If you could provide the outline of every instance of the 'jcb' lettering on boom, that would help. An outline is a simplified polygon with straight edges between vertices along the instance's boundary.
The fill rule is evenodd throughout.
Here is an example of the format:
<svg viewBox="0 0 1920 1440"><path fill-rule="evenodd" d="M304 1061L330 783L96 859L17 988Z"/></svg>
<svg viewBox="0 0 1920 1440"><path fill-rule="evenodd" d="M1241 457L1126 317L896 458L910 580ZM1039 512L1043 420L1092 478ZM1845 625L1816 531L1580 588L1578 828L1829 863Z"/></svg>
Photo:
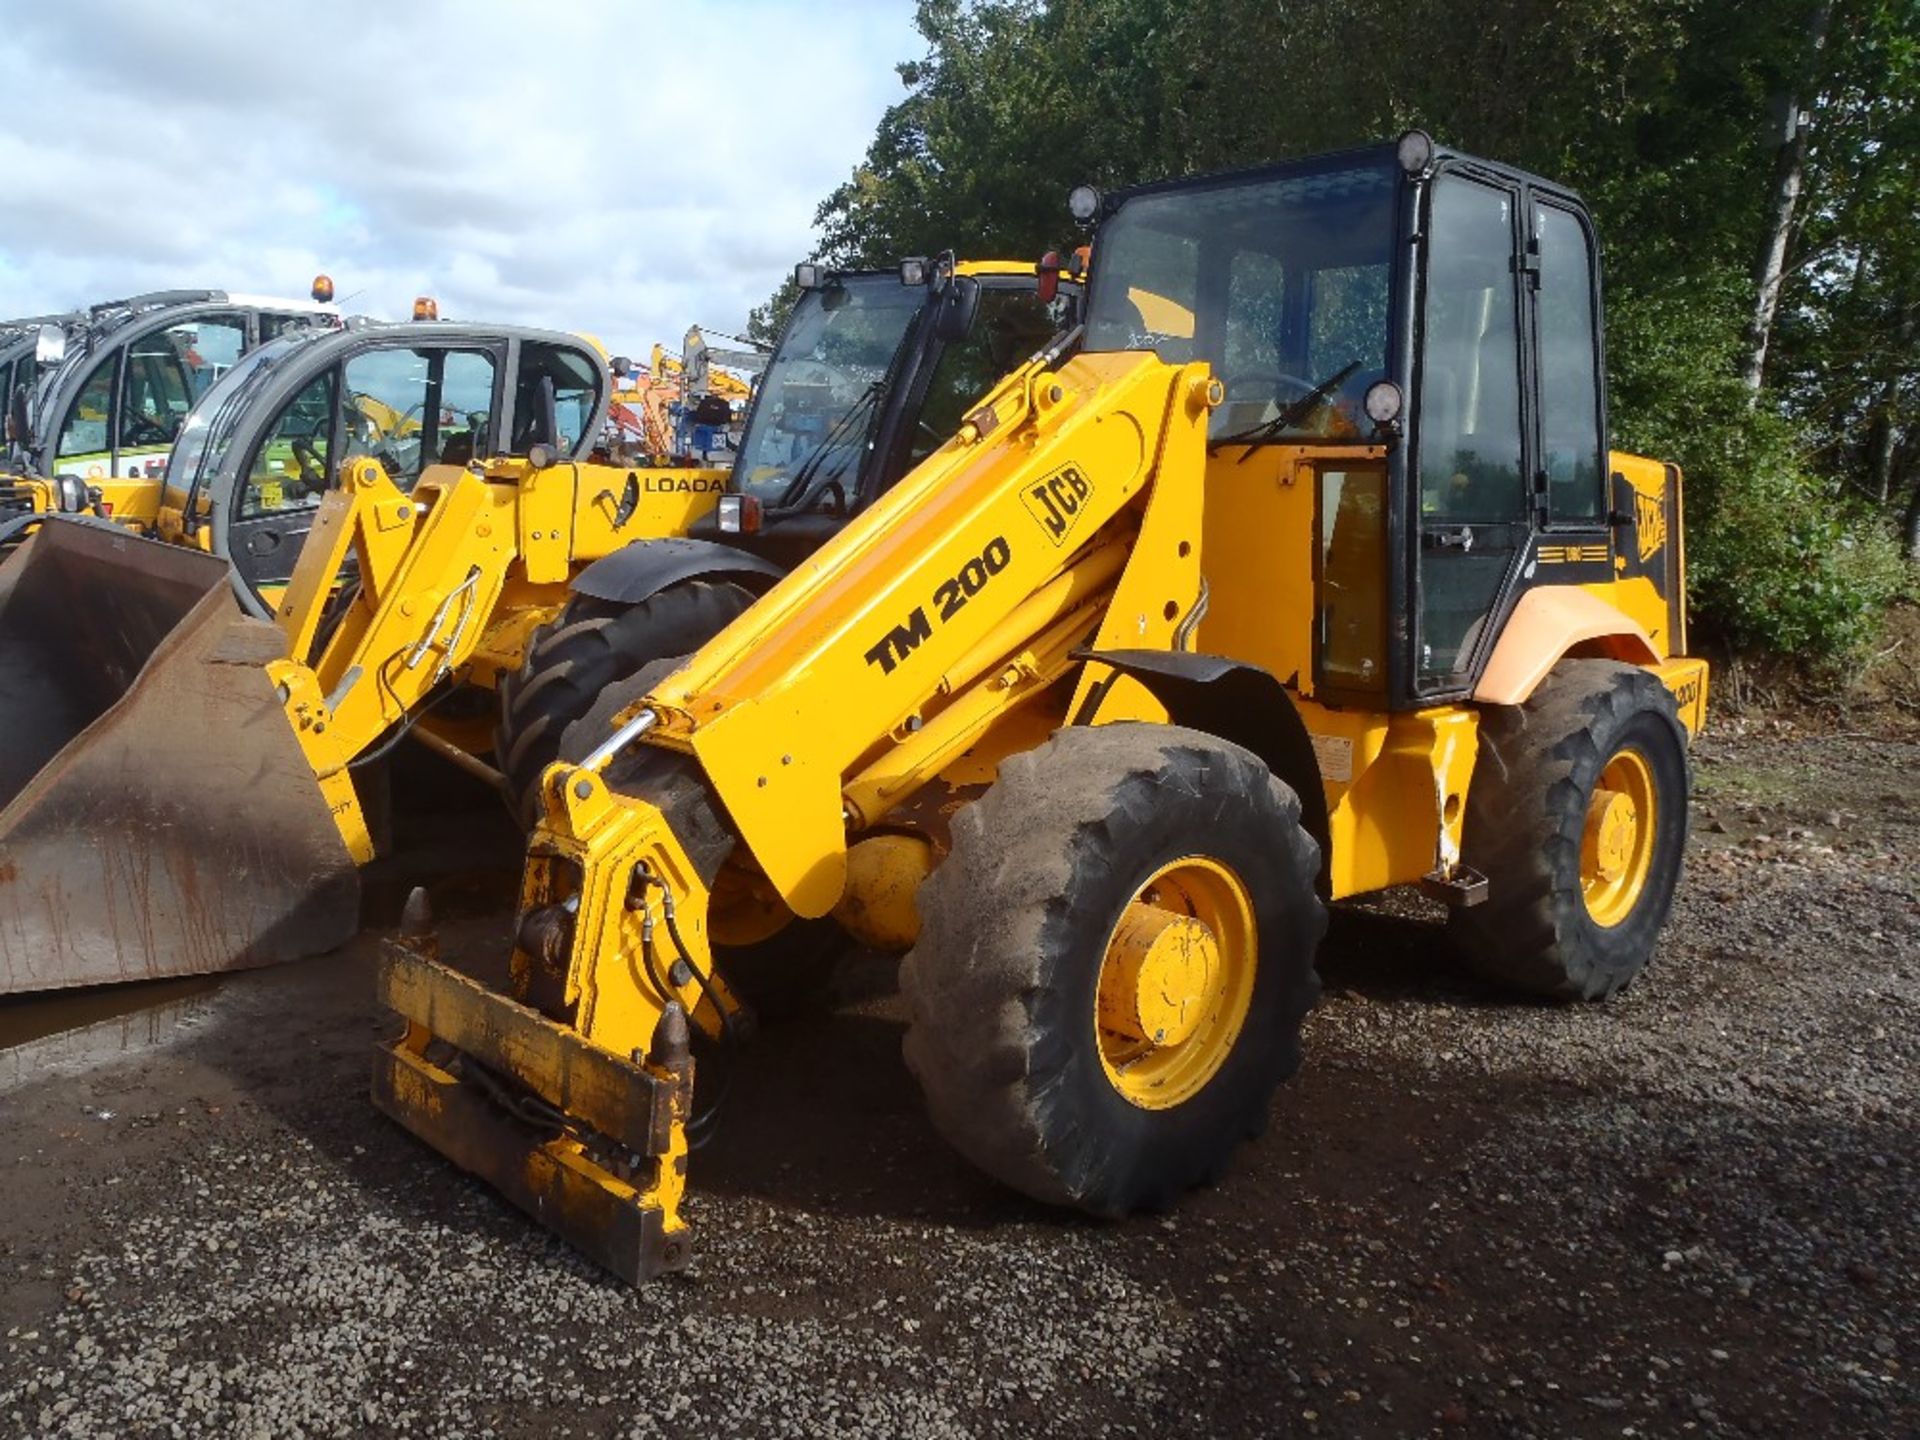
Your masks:
<svg viewBox="0 0 1920 1440"><path fill-rule="evenodd" d="M1022 498L1029 512L1054 544L1061 545L1073 529L1092 490L1090 482L1076 466L1068 466L1023 491Z"/></svg>

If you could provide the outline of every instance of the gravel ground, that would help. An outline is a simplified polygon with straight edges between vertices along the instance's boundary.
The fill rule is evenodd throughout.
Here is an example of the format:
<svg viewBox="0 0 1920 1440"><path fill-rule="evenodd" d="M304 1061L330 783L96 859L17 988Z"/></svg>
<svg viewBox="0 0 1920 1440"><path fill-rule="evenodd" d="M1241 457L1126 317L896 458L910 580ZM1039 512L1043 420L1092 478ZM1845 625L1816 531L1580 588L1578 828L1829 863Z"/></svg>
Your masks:
<svg viewBox="0 0 1920 1440"><path fill-rule="evenodd" d="M1920 1435L1916 1009L1920 1004L1920 791L1911 741L1722 729L1702 743L1690 873L1655 969L1604 1007L1514 1004L1448 968L1420 904L1403 897L1338 913L1322 959L1328 997L1310 1023L1307 1067L1225 1181L1171 1214L1107 1226L1059 1216L1006 1195L942 1149L899 1058L900 1007L886 965L853 961L822 1024L770 1032L742 1071L719 1139L694 1157L692 1206L699 1256L691 1276L630 1292L608 1281L374 1113L367 1102L369 949L167 996L160 1009L0 1052L0 1167L9 1221L0 1250L0 1431L34 1435L1236 1434L1606 1436ZM449 943L500 947L501 921L453 895Z"/></svg>

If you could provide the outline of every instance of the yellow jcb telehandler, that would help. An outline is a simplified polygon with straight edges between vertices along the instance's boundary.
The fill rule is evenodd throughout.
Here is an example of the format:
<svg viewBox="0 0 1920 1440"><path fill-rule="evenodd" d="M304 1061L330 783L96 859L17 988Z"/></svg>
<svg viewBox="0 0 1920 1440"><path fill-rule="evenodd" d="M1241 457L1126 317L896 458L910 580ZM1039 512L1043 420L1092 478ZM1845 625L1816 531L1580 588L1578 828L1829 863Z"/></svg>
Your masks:
<svg viewBox="0 0 1920 1440"><path fill-rule="evenodd" d="M1678 472L1606 448L1596 239L1578 197L1540 178L1439 148L1417 131L1393 144L1070 201L1096 230L1084 326L1006 378L918 468L684 662L663 661L605 698L610 715L543 775L511 954L512 994L488 991L442 961L423 891L382 964L379 995L406 1027L377 1057L372 1092L381 1109L629 1281L687 1264L687 1134L711 1122L693 1087L692 1036L738 1041L749 1027L714 947L721 936L764 925L769 891L792 923L832 915L865 941L905 952L906 1057L941 1132L984 1169L1031 1196L1105 1215L1162 1204L1220 1172L1297 1064L1328 900L1415 883L1451 906L1448 930L1471 965L1532 994L1599 998L1631 980L1650 958L1681 872L1691 735L1704 720L1706 665L1686 657Z"/></svg>
<svg viewBox="0 0 1920 1440"><path fill-rule="evenodd" d="M183 423L143 537L96 515L21 517L35 528L0 572L0 993L233 968L314 953L340 944L359 924L357 868L375 853L362 796L376 760L406 733L485 775L496 674L518 667L527 634L558 610L582 569L638 537L677 533L717 500L726 472L594 465L610 385L604 356L579 336L511 327L447 324L302 329L243 355Z"/></svg>

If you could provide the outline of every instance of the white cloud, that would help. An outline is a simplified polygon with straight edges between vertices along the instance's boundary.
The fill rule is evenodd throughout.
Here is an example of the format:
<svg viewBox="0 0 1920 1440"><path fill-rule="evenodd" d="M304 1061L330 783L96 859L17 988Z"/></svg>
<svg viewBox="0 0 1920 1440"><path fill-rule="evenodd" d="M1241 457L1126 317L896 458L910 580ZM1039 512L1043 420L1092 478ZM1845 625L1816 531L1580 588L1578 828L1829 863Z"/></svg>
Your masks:
<svg viewBox="0 0 1920 1440"><path fill-rule="evenodd" d="M921 53L909 0L592 4L579 0L407 3L342 0L323 5L65 0L58 6L11 6L0 26L0 87L10 118L0 137L0 316L39 313L149 289L191 286L301 295L314 272L329 272L351 309L402 317L415 294L436 295L443 315L586 329L635 354L698 323L733 329L814 244L813 208L859 162L881 111L901 95L893 64Z"/></svg>

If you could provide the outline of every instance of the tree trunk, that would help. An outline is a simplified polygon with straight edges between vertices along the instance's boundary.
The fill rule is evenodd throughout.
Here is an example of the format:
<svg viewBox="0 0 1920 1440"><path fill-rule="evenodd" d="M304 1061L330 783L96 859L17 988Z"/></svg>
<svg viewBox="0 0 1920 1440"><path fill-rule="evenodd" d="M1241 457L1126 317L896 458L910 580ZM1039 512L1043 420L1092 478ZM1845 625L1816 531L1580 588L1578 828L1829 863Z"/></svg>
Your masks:
<svg viewBox="0 0 1920 1440"><path fill-rule="evenodd" d="M1903 554L1909 562L1920 563L1920 467L1915 471L1913 488L1906 511L1902 528Z"/></svg>
<svg viewBox="0 0 1920 1440"><path fill-rule="evenodd" d="M1764 235L1755 267L1755 303L1749 326L1743 379L1755 396L1762 385L1771 330L1777 312L1799 202L1804 184L1811 114L1803 85L1775 98L1777 146ZM1809 19L1805 75L1811 81L1826 35L1832 11L1831 0L1820 0Z"/></svg>
<svg viewBox="0 0 1920 1440"><path fill-rule="evenodd" d="M1896 341L1891 358L1891 367L1882 382L1869 435L1869 482L1881 505L1886 507L1892 496L1898 427L1896 421L1902 380L1905 376L1908 357L1912 354L1919 308L1903 305L1899 305L1900 317L1896 327Z"/></svg>

